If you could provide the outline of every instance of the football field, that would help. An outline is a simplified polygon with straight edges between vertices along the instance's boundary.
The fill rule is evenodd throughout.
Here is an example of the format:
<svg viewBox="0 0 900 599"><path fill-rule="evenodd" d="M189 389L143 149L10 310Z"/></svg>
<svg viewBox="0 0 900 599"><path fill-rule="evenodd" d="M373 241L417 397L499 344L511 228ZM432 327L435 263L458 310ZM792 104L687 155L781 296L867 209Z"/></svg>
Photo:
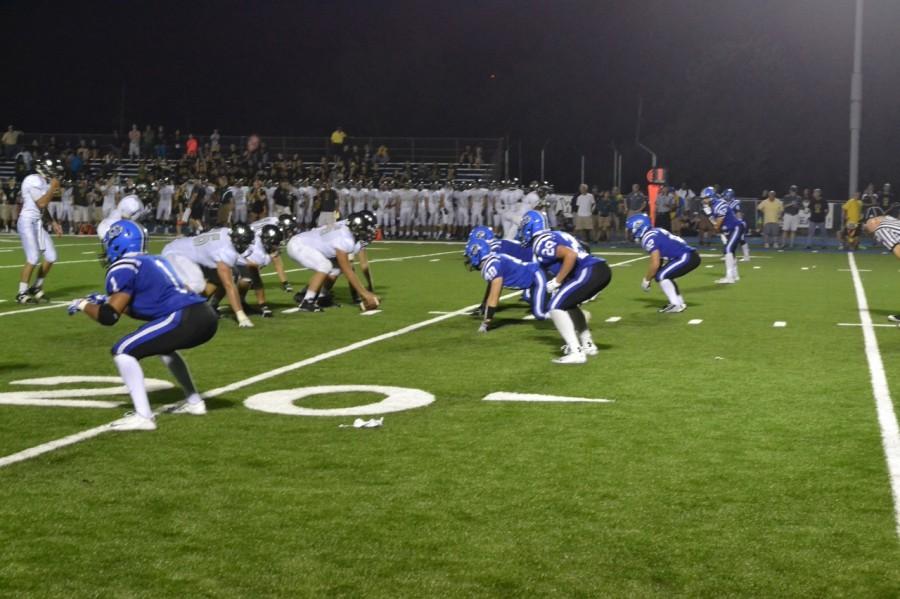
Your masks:
<svg viewBox="0 0 900 599"><path fill-rule="evenodd" d="M273 319L255 317L253 330L224 319L214 340L184 354L198 385L208 393L206 417L160 414L157 431L117 433L102 428L131 408L109 354L110 345L139 324L127 318L110 328L66 313L65 301L101 289L104 275L94 238L58 238L59 260L45 284L51 304L20 306L12 302L23 256L14 236L0 236L0 587L0 596L33 597L457 597L900 596L900 554L889 463L900 466L890 394L900 394L900 331L885 319L900 310L900 261L879 252L757 252L736 285L715 285L725 268L715 253L705 251L701 267L678 282L689 307L681 314L658 314L665 298L656 285L646 294L639 287L648 260L634 245L598 249L613 267L612 283L587 308L600 354L581 366L551 364L562 343L551 323L525 319L528 306L509 293L490 333L478 335L479 320L464 314L481 300L485 286L479 275L462 267L462 244L376 242L369 253L382 312L364 315L352 304L317 314L283 312L295 306L271 274L265 277ZM161 361L143 360L146 377L161 381L150 397L155 409L182 399ZM309 276L286 258L290 280L298 290ZM379 428L353 428L355 418L385 418ZM335 286L337 300L350 304L345 280Z"/></svg>

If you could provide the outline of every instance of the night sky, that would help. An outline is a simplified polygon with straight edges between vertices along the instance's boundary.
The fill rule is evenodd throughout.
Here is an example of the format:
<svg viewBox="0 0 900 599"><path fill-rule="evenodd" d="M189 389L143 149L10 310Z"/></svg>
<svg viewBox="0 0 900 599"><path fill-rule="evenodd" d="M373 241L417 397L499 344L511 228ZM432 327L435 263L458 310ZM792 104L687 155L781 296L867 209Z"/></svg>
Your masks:
<svg viewBox="0 0 900 599"><path fill-rule="evenodd" d="M782 191L789 184L824 188L829 199L844 199L847 184L849 97L854 0L585 0L445 2L376 1L202 2L48 2L28 0L2 2L5 93L0 94L0 118L29 132L109 132L120 124L124 88L124 121L208 134L215 126L225 134L326 135L339 123L350 133L369 136L508 136L514 149L522 144L524 177L536 178L539 149L547 142L548 178L571 190L578 181L580 154L586 154L589 182L610 185L613 143L625 154L625 182L642 180L650 158L633 146L638 96L644 96L643 141L655 150L675 181L688 180L695 189L715 180L751 197L772 186ZM900 179L900 67L900 1L866 0L861 178L879 183Z"/></svg>

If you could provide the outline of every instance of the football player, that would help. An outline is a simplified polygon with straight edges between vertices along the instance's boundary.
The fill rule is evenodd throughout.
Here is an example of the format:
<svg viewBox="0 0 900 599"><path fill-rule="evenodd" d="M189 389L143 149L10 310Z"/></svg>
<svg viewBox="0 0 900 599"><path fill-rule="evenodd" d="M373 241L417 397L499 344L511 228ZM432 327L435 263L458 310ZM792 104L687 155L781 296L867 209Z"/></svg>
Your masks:
<svg viewBox="0 0 900 599"><path fill-rule="evenodd" d="M743 224L743 231L740 236L739 245L741 246L743 257L739 260L742 262L750 262L750 247L748 242L746 236L749 229L744 218L741 202L736 196L733 188L727 188L723 193L723 198L728 204L736 216Z"/></svg>
<svg viewBox="0 0 900 599"><path fill-rule="evenodd" d="M683 276L697 268L701 262L699 253L681 238L670 233L664 229L652 227L649 217L643 214L630 216L626 221L626 229L631 235L634 241L638 242L650 255L650 263L646 274L641 283L641 288L645 291L649 291L652 280L656 280L668 300L668 304L659 309L659 313L676 313L684 311L687 307L675 281L676 278Z"/></svg>
<svg viewBox="0 0 900 599"><path fill-rule="evenodd" d="M718 196L714 188L710 186L702 190L700 196L704 206L703 210L713 223L716 233L724 233L725 237L723 250L725 255L726 271L725 277L718 279L715 283L724 284L732 284L740 280L735 252L745 231L745 225L734 213L728 202Z"/></svg>
<svg viewBox="0 0 900 599"><path fill-rule="evenodd" d="M101 222L97 226L97 232L98 236L102 242L111 225L120 220L140 221L148 212L144 205L143 199L147 197L150 189L144 184L126 186L124 192L125 194L118 203Z"/></svg>
<svg viewBox="0 0 900 599"><path fill-rule="evenodd" d="M375 238L375 226L372 220L361 213L352 213L344 220L304 232L292 237L287 244L287 253L295 261L315 272L310 279L303 297L299 299L299 309L304 312L319 312L323 309L315 302L329 277L332 281L343 272L351 286L361 299L364 309L375 309L381 302L376 295L361 284L352 267L351 256L358 253ZM336 267L331 260L337 261ZM369 283L371 288L371 279L369 274Z"/></svg>
<svg viewBox="0 0 900 599"><path fill-rule="evenodd" d="M34 167L35 172L25 177L21 187L22 204L17 222L17 228L26 258L21 272L16 301L20 303L29 303L39 301L44 297L43 286L46 277L57 258L57 254L52 240L42 222L43 214L49 203L60 188L60 178L64 171L61 161L48 158L35 160ZM32 274L38 262L42 262L33 286L29 286Z"/></svg>
<svg viewBox="0 0 900 599"><path fill-rule="evenodd" d="M139 360L149 356L159 356L183 389L187 400L170 411L174 413L201 415L206 414L206 407L193 382L187 365L176 350L192 348L207 342L215 335L218 326L216 314L202 297L188 290L182 283L171 264L163 256L146 255L146 234L141 226L131 221L121 220L111 225L103 241L108 264L104 294L95 293L73 301L68 308L69 315L83 312L102 325L113 326L124 313L148 323L118 340L112 347L113 360L131 396L135 411L110 425L114 430L156 430L155 419L150 407L144 382L144 375Z"/></svg>
<svg viewBox="0 0 900 599"><path fill-rule="evenodd" d="M523 218L519 230L523 244L533 250L534 260L549 272L545 291L551 296L547 303L547 312L565 342L563 349L564 355L553 362L561 364L574 364L586 362L586 357L595 355L599 352L593 341L585 312L580 309L581 304L591 300L611 282L611 271L605 260L588 253L578 240L568 233L548 230L545 216L539 211L527 211Z"/></svg>
<svg viewBox="0 0 900 599"><path fill-rule="evenodd" d="M253 230L244 223L236 223L230 228L217 228L196 236L174 240L165 246L162 253L175 268L181 279L190 290L212 298L213 305L217 305L223 296L227 298L236 318L240 328L249 328L254 326L243 310L237 288L234 282L232 270L242 254L248 253L255 236Z"/></svg>
<svg viewBox="0 0 900 599"><path fill-rule="evenodd" d="M532 291L532 312L537 319L542 320L547 319L546 302L546 287L547 279L539 264L532 261L523 261L511 256L493 251L489 241L480 237L475 237L468 242L465 249L465 259L470 270L477 269L481 271L482 276L488 284L488 293L484 303L484 318L478 330L480 334L488 331L499 303L503 287Z"/></svg>

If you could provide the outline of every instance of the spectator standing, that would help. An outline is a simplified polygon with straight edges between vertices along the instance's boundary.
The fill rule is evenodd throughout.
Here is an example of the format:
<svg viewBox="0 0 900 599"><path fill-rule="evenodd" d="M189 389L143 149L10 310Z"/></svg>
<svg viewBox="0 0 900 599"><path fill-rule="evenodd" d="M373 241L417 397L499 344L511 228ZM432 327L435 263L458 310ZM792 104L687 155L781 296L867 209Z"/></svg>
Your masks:
<svg viewBox="0 0 900 599"><path fill-rule="evenodd" d="M844 203L842 207L843 219L843 226L838 229L837 237L839 245L839 249L844 249L845 243L848 250L855 251L858 247L859 243L860 223L862 216L862 205L861 194L857 191L853 196Z"/></svg>
<svg viewBox="0 0 900 599"><path fill-rule="evenodd" d="M791 185L788 193L782 198L783 210L782 237L781 248L794 248L796 233L799 226L800 215L799 217L802 200L798 193L798 189L796 185Z"/></svg>
<svg viewBox="0 0 900 599"><path fill-rule="evenodd" d="M152 156L155 148L155 135L151 125L148 124L142 134L141 143L142 141L142 155L148 158Z"/></svg>
<svg viewBox="0 0 900 599"><path fill-rule="evenodd" d="M588 241L592 239L593 233L593 212L595 199L593 195L588 192L588 186L582 183L579 188L580 193L575 199L575 215L574 232L577 238L582 231L581 239Z"/></svg>
<svg viewBox="0 0 900 599"><path fill-rule="evenodd" d="M133 124L131 129L128 133L129 145L128 155L130 159L138 159L140 155L141 133L136 124Z"/></svg>
<svg viewBox="0 0 900 599"><path fill-rule="evenodd" d="M811 249L813 240L817 232L821 233L824 248L824 240L826 235L825 226L825 221L828 211L828 203L823 199L821 189L818 188L813 191L809 207L810 212L807 238L806 249Z"/></svg>
<svg viewBox="0 0 900 599"><path fill-rule="evenodd" d="M156 138L156 145L155 150L157 158L165 159L167 155L167 140L164 128L161 124L157 129Z"/></svg>
<svg viewBox="0 0 900 599"><path fill-rule="evenodd" d="M763 216L763 224L762 229L765 248L773 247L778 248L779 230L779 221L784 211L784 205L782 201L776 197L776 192L772 190L768 192L766 199L761 202L757 208L758 212L761 212Z"/></svg>
<svg viewBox="0 0 900 599"><path fill-rule="evenodd" d="M331 186L330 182L327 179L323 182L323 186L316 199L316 208L318 215L316 226L324 226L334 224L335 220L335 213L338 201L338 194Z"/></svg>
<svg viewBox="0 0 900 599"><path fill-rule="evenodd" d="M604 191L595 202L595 225L596 229L595 234L595 241L608 241L612 240L611 225L613 216L618 207L618 203L612 198L609 191Z"/></svg>
<svg viewBox="0 0 900 599"><path fill-rule="evenodd" d="M373 159L373 162L377 164L382 165L390 161L390 156L386 145L379 146Z"/></svg>
<svg viewBox="0 0 900 599"><path fill-rule="evenodd" d="M626 196L625 203L627 211L626 216L629 217L638 214L646 213L647 207L647 196L644 195L641 190L639 184L633 184L631 193Z"/></svg>
<svg viewBox="0 0 900 599"><path fill-rule="evenodd" d="M341 126L338 126L332 133L330 137L330 149L332 153L334 152L341 153L343 150L344 143L346 139L347 135Z"/></svg>
<svg viewBox="0 0 900 599"><path fill-rule="evenodd" d="M677 206L677 199L669 186L663 186L657 197L656 206L656 216L655 227L667 230L671 232L672 228L672 212Z"/></svg>
<svg viewBox="0 0 900 599"><path fill-rule="evenodd" d="M199 144L198 140L194 137L192 133L189 133L188 137L185 143L185 153L187 157L192 158L196 158L198 155Z"/></svg>
<svg viewBox="0 0 900 599"><path fill-rule="evenodd" d="M16 129L13 125L9 125L7 131L3 134L1 142L2 142L4 155L7 159L14 157L18 150L18 140L20 135L22 135L22 131Z"/></svg>
<svg viewBox="0 0 900 599"><path fill-rule="evenodd" d="M895 201L894 195L891 189L891 183L885 183L880 194L880 204L885 214L889 215L896 218L900 215L900 207Z"/></svg>
<svg viewBox="0 0 900 599"><path fill-rule="evenodd" d="M210 136L210 154L219 154L221 150L220 145L220 135L218 129L214 129L214 130Z"/></svg>

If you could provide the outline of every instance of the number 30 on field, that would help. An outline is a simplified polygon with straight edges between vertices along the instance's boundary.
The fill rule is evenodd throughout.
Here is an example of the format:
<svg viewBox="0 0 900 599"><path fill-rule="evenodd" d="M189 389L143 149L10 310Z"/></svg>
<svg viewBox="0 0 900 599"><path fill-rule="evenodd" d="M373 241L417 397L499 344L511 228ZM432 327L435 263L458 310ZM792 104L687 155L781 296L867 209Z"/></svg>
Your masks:
<svg viewBox="0 0 900 599"><path fill-rule="evenodd" d="M421 389L375 385L330 385L292 388L265 392L252 395L243 402L247 408L268 413L295 416L360 416L385 414L423 407L435 402L435 396ZM41 389L0 393L0 405L10 405L48 407L117 408L127 404L127 390L118 377L88 376L59 376L11 381L10 385L22 385L33 388L46 387ZM340 393L371 393L384 396L378 401L344 408L314 408L295 405L297 401L313 396ZM533 394L497 392L485 396L483 400L498 401L609 403L613 400ZM173 388L172 384L164 380L146 379L148 392ZM58 385L68 385L78 383L103 383L115 385L111 387L77 388L59 389ZM91 399L100 396L117 396L121 398L114 401Z"/></svg>

